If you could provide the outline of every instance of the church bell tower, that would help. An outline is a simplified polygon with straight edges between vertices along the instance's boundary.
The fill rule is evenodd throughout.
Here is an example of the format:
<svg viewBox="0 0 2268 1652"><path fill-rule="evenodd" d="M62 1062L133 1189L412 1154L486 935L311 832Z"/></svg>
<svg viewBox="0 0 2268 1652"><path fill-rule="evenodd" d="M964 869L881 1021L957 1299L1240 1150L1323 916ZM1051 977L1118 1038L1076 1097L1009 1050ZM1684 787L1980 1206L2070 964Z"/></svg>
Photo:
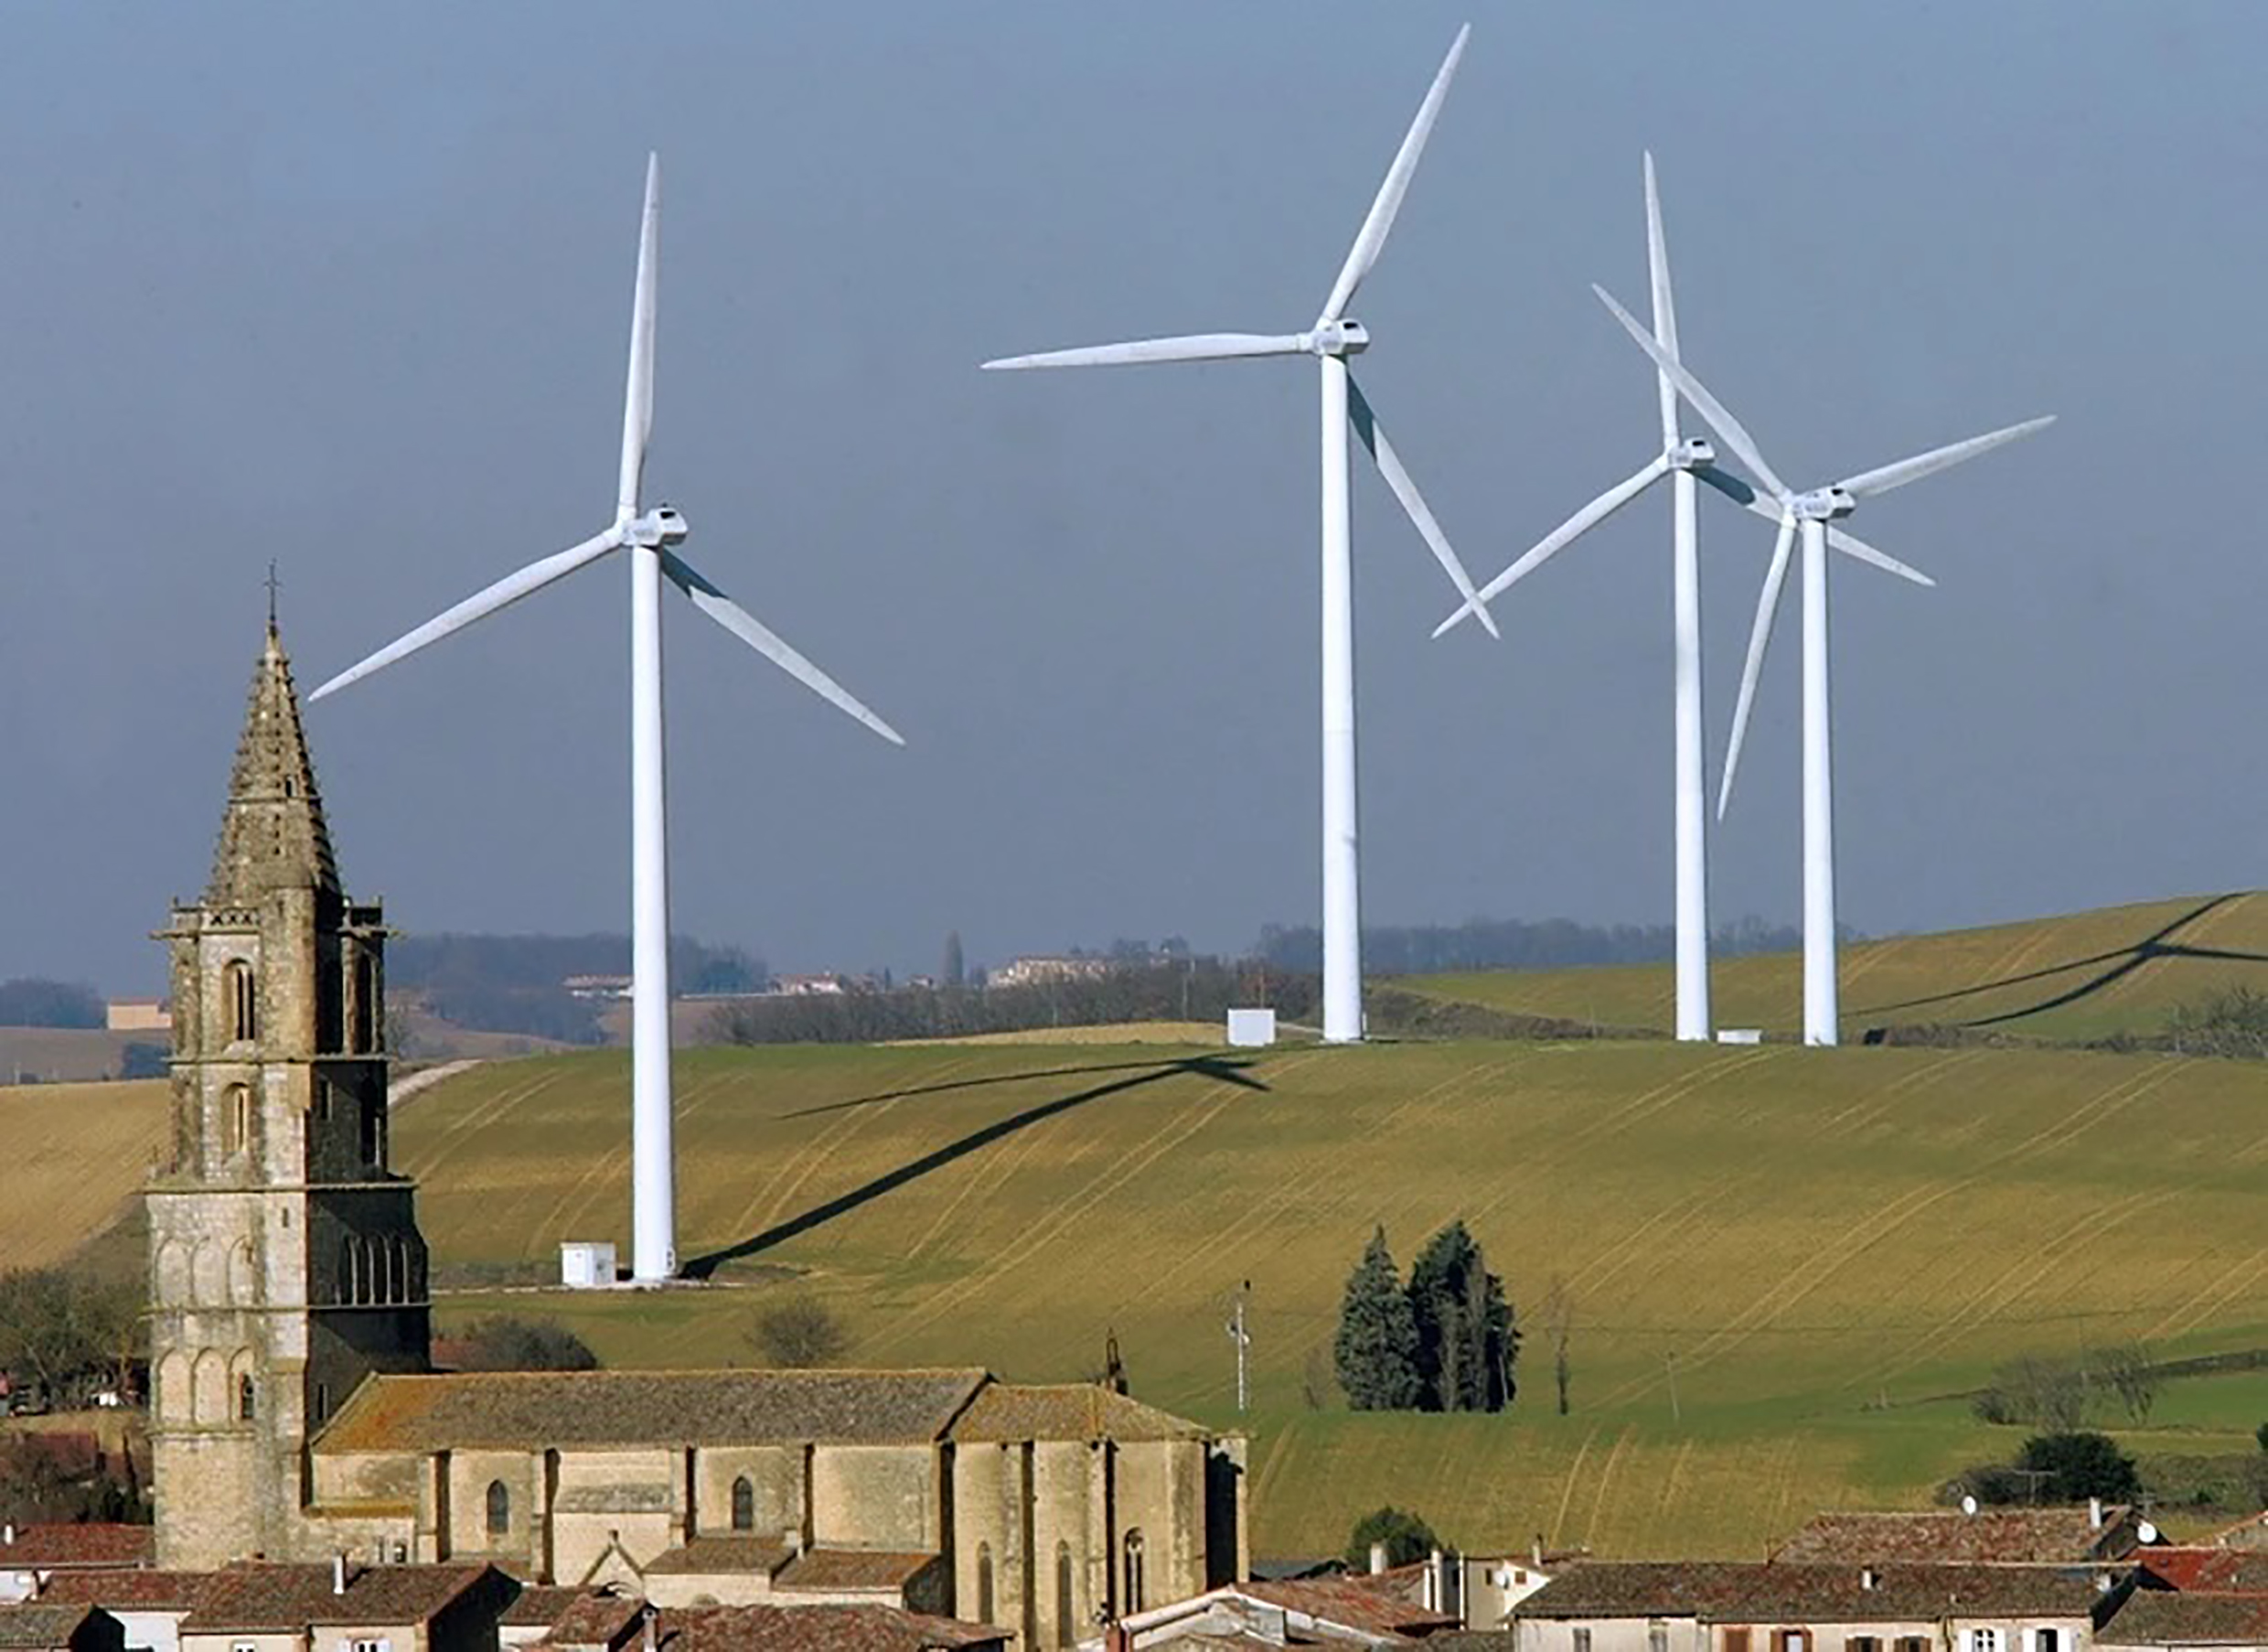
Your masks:
<svg viewBox="0 0 2268 1652"><path fill-rule="evenodd" d="M148 1187L154 1454L159 1564L206 1569L245 1558L321 1560L304 1519L307 1442L366 1374L428 1368L427 1251L414 1222L413 1184L389 1169L381 908L343 895L288 663L272 617L253 678L209 883L199 904L176 906L161 939L170 946L173 1041L171 1156Z"/></svg>

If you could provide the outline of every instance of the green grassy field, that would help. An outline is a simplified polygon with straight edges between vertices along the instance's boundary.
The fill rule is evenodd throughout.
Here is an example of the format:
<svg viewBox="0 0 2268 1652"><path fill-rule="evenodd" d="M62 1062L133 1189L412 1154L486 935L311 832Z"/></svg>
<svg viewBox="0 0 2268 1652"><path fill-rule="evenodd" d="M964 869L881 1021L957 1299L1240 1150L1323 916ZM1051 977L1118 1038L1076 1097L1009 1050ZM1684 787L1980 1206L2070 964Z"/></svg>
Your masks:
<svg viewBox="0 0 2268 1652"><path fill-rule="evenodd" d="M1919 1503L1955 1468L2012 1450L2015 1435L1974 1422L1957 1395L2009 1357L2137 1337L2168 1357L2268 1344L2268 1084L2254 1064L2042 1050L1718 1048L1612 1043L1413 1045L1240 1054L1151 1046L830 1048L697 1051L679 1059L680 1233L711 1289L645 1293L462 1295L447 1310L543 1312L575 1325L613 1364L753 1362L745 1328L765 1302L808 1290L837 1308L864 1363L974 1363L1042 1380L1091 1372L1115 1328L1139 1395L1222 1424L1233 1421L1225 1300L1241 1278L1254 1282L1256 1539L1264 1553L1335 1548L1355 1513L1386 1499L1418 1507L1464 1544L1584 1541L1624 1554L1749 1553L1819 1507ZM395 1127L397 1162L423 1181L423 1217L442 1264L462 1277L549 1274L560 1239L625 1237L627 1063L609 1053L497 1065L450 1080L405 1106ZM1327 1355L1343 1281L1374 1223L1384 1221L1404 1263L1428 1231L1457 1215L1471 1223L1524 1310L1559 1275L1575 1299L1573 1415L1552 1414L1548 1351L1530 1344L1517 1408L1502 1418L1357 1417L1338 1410ZM2259 1375L2188 1383L2135 1443L2155 1450L2237 1450L2268 1401Z"/></svg>
<svg viewBox="0 0 2268 1652"><path fill-rule="evenodd" d="M1855 1038L1868 1026L1937 1023L2055 1042L2157 1032L2175 1005L2239 983L2268 992L2268 892L2173 899L2013 924L1861 943L1842 949L1840 970L1845 1037ZM1674 1021L1674 980L1667 965L1411 977L1393 984L1426 997L1613 1025L1667 1029ZM1801 959L1791 952L1718 960L1711 972L1717 1024L1793 1032L1801 1026Z"/></svg>

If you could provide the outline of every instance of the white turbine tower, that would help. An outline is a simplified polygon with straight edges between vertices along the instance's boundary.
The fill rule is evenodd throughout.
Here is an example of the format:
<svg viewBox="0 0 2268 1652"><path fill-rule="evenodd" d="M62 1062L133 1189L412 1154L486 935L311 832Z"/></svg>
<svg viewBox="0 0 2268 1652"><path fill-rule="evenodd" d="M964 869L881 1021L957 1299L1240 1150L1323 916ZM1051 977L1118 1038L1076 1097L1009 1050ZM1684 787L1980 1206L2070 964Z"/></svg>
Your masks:
<svg viewBox="0 0 2268 1652"><path fill-rule="evenodd" d="M652 428L658 204L658 157L649 156L634 300L616 503L614 524L591 539L505 576L326 682L310 698L316 701L618 550L626 552L631 591L633 890L633 1278L647 1284L669 1279L677 1273L669 978L669 915L660 590L666 577L701 611L807 686L895 745L903 738L820 670L721 592L674 552L689 531L684 518L667 505L641 510L641 479Z"/></svg>
<svg viewBox="0 0 2268 1652"><path fill-rule="evenodd" d="M1826 550L1831 522L1850 514L1860 499L1892 490L2052 424L2053 415L2024 422L1798 493L1780 479L1739 422L1603 288L1593 290L1660 370L1770 493L1780 520L1780 531L1753 625L1719 796L1719 818L1728 799L1759 678L1799 525L1803 545L1803 1030L1806 1044L1832 1046L1838 1040L1838 1029ZM1876 551L1865 559L1889 563Z"/></svg>
<svg viewBox="0 0 2268 1652"><path fill-rule="evenodd" d="M1481 601L1491 600L1667 476L1674 483L1673 585L1676 985L1676 1036L1704 1042L1713 1034L1708 971L1704 720L1695 482L1705 482L1742 506L1775 522L1781 513L1746 483L1716 467L1714 450L1707 442L1680 434L1676 389L1667 373L1656 370L1663 446L1639 471L1587 504L1480 590ZM1672 359L1679 356L1675 313L1653 156L1643 156L1654 338ZM1931 580L1836 530L1829 530L1831 546L1925 585ZM1437 638L1479 610L1469 602L1435 628Z"/></svg>
<svg viewBox="0 0 2268 1652"><path fill-rule="evenodd" d="M1359 1040L1363 1031L1348 425L1352 423L1387 484L1461 595L1478 607L1485 628L1496 631L1471 582L1352 377L1347 360L1370 346L1368 330L1344 312L1361 284L1374 267L1402 203L1469 37L1470 25L1460 29L1400 146L1316 321L1303 332L1277 335L1223 333L1181 336L987 360L989 370L1312 356L1320 362L1321 479L1322 832L1324 1038L1334 1043Z"/></svg>

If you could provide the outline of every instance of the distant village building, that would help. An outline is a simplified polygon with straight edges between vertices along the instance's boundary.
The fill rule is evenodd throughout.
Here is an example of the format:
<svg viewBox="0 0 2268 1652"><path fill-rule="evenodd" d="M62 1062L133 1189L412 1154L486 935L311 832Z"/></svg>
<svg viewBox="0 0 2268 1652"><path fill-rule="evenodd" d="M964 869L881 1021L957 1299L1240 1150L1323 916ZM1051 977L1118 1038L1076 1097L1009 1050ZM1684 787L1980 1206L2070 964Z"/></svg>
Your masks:
<svg viewBox="0 0 2268 1652"><path fill-rule="evenodd" d="M841 974L831 972L780 973L773 977L772 992L775 995L788 996L840 995L851 991L851 983Z"/></svg>
<svg viewBox="0 0 2268 1652"><path fill-rule="evenodd" d="M105 1007L105 1025L108 1030L116 1032L166 1031L171 1025L170 1008L166 1001L160 999L125 999L109 1001Z"/></svg>
<svg viewBox="0 0 2268 1652"><path fill-rule="evenodd" d="M622 974L579 974L564 978L561 986L572 996L588 1001L607 1001L627 999L633 994L633 977Z"/></svg>
<svg viewBox="0 0 2268 1652"><path fill-rule="evenodd" d="M986 976L987 988L1030 986L1105 979L1119 966L1107 957L1033 955L1017 958Z"/></svg>
<svg viewBox="0 0 2268 1652"><path fill-rule="evenodd" d="M440 1617L496 1563L527 1584L619 1587L666 1605L925 1612L1010 1630L1024 1648L1070 1646L1095 1623L1230 1582L1246 1572L1246 1445L1090 1383L1025 1388L981 1371L432 1374L427 1250L415 1219L413 1183L390 1168L385 1096L382 912L343 894L285 654L272 626L256 670L211 879L202 902L173 910L173 1150L148 1192L156 1561L170 1572L227 1572L231 1606L203 1592L178 1626L183 1652L233 1652L256 1601L279 1636L442 1652ZM271 1563L240 1578L234 1565L256 1555Z"/></svg>

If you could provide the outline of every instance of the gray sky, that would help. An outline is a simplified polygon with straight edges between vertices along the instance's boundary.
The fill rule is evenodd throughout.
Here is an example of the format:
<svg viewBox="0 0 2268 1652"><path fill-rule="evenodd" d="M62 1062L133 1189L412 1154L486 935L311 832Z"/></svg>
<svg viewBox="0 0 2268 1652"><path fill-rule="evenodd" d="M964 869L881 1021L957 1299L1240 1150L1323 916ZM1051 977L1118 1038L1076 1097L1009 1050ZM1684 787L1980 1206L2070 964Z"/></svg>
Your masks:
<svg viewBox="0 0 2268 1652"><path fill-rule="evenodd" d="M2268 577L2252 527L2261 423L2268 8L2252 4L1551 5L1190 4L1108 8L1043 4L418 8L15 6L1 110L0 458L18 521L0 573L0 967L154 991L166 901L202 887L273 555L302 687L609 515L640 171L650 145L666 168L655 496L688 512L694 562L904 729L909 750L881 744L674 601L669 628L674 871L679 928L760 948L777 967L929 967L955 925L976 960L1135 932L1226 949L1318 909L1313 372L1289 361L1013 377L977 372L985 356L1152 333L1306 326L1458 21L1475 37L1387 254L1363 294L1364 384L1466 561L1483 579L1645 455L1654 438L1651 370L1586 291L1594 278L1643 305L1640 150L1658 153L1687 357L1800 486L2044 411L2063 415L2049 434L1867 508L1858 531L1941 577L1934 594L1838 566L1835 693L1844 915L1867 929L1937 927L2262 881L2259 642ZM1366 917L1669 918L1667 494L1653 496L1499 605L1507 637L1427 640L1447 585L1366 467L1355 493ZM316 709L316 750L348 883L412 930L626 928L626 592L610 562ZM1717 916L1798 910L1794 627L1777 644L1733 815L1713 844ZM1704 499L1703 553L1713 775L1771 529Z"/></svg>

